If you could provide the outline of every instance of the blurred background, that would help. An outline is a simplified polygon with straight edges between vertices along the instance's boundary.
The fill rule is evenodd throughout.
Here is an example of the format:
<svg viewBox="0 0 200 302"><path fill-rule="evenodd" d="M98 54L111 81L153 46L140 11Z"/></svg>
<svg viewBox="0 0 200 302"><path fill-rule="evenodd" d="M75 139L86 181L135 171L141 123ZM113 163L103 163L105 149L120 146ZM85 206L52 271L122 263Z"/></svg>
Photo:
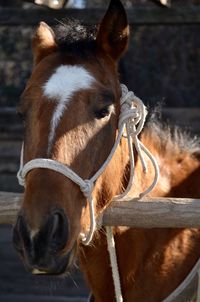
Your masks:
<svg viewBox="0 0 200 302"><path fill-rule="evenodd" d="M125 84L139 96L149 108L158 108L158 115L162 114L164 120L187 129L194 135L200 135L200 0L124 0L123 2L126 7L131 28L130 48L120 63L120 73L121 81ZM45 21L52 26L65 17L77 18L88 24L94 24L99 23L110 0L37 0L33 1L11 0L0 0L0 191L20 192L16 177L16 173L18 169L21 144L23 137L23 128L16 114L16 106L32 68L31 37L39 21ZM26 273L12 250L11 241L11 228L5 225L0 227L0 301L27 302L38 301L52 301L79 302L85 301L88 291L79 272L74 273L71 277L63 279L44 279L40 277L35 278Z"/></svg>

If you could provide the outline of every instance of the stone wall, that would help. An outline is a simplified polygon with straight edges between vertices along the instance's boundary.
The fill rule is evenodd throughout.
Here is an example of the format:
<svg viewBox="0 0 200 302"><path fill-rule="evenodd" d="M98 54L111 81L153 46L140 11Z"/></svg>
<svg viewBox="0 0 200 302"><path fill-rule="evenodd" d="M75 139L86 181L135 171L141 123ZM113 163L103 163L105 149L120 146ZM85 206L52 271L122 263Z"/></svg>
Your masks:
<svg viewBox="0 0 200 302"><path fill-rule="evenodd" d="M167 106L180 106L192 107L199 106L200 100L199 80L200 76L200 55L199 57L200 43L199 26L195 25L185 26L136 26L131 29L130 47L128 52L121 62L120 67L121 78L126 84L151 105L158 101L164 101ZM24 87L32 66L31 39L33 28L29 27L17 26L19 27L0 27L0 83L0 107L5 106L15 106Z"/></svg>
<svg viewBox="0 0 200 302"><path fill-rule="evenodd" d="M164 102L166 106L175 107L196 107L200 106L200 92L199 88L200 70L200 57L199 53L200 49L200 43L199 26L192 25L190 26L185 26L143 26L131 28L130 48L121 63L122 75L123 81L149 104L152 105L160 101Z"/></svg>

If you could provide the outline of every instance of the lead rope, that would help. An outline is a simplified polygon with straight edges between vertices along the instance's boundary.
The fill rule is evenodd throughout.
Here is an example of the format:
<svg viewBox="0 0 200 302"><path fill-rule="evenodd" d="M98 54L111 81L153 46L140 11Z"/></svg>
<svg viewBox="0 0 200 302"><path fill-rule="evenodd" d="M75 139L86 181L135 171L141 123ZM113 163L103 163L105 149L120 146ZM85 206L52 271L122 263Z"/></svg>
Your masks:
<svg viewBox="0 0 200 302"><path fill-rule="evenodd" d="M96 228L94 205L92 195L94 184L97 179L104 171L114 154L126 129L130 159L130 176L129 183L124 193L119 196L116 196L115 199L125 197L129 192L132 186L134 177L134 162L133 143L137 151L139 158L141 161L144 173L147 173L147 167L144 159L143 152L150 159L155 171L154 179L151 185L145 191L140 194L141 198L153 190L158 180L159 173L159 169L155 159L148 149L142 144L138 138L138 136L143 128L147 113L144 105L140 99L134 95L134 93L128 90L126 86L122 84L121 87L122 91L121 104L121 111L119 119L118 134L112 149L108 157L104 163L91 179L84 180L69 167L52 159L40 158L33 159L24 165L23 161L24 157L24 147L22 143L22 147L19 172L17 174L18 180L20 185L25 186L26 175L33 169L40 168L50 169L57 172L61 173L79 186L84 195L87 199L89 204L90 220L90 227L87 234L81 234L81 238L84 245L88 245L91 241ZM117 259L113 235L111 227L106 227L107 239L113 277L115 291L116 301L121 302L123 301L121 290L120 280L117 262Z"/></svg>
<svg viewBox="0 0 200 302"><path fill-rule="evenodd" d="M157 183L159 175L159 169L157 163L155 159L148 149L142 144L138 138L138 136L143 129L147 113L144 105L142 101L137 97L136 97L132 91L128 91L127 87L125 85L121 84L122 95L121 100L121 110L118 127L120 129L124 129L124 124L126 129L126 135L128 142L129 153L130 159L130 176L128 185L125 191L120 195L114 197L114 200L120 199L124 198L128 194L132 187L134 178L134 169L135 163L134 159L133 144L134 144L143 168L144 173L147 173L147 166L143 156L142 151L145 153L150 160L154 168L155 173L153 182L144 192L140 193L139 198L141 198L151 192ZM112 273L114 285L116 302L123 302L122 290L121 289L120 276L118 266L117 259L114 236L113 235L112 227L106 226L106 230L107 244L109 254Z"/></svg>

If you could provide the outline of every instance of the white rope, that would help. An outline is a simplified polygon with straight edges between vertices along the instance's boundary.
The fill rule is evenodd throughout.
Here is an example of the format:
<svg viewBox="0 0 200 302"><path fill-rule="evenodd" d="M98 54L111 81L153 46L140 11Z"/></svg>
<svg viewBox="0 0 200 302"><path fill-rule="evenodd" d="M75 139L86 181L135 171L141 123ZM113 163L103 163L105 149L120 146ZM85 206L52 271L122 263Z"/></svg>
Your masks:
<svg viewBox="0 0 200 302"><path fill-rule="evenodd" d="M93 235L96 229L96 223L94 209L94 203L92 198L91 195L88 199L89 204L90 220L90 228L87 234L87 237L85 234L81 234L81 239L84 245L89 245L89 244L91 241L93 237Z"/></svg>
<svg viewBox="0 0 200 302"><path fill-rule="evenodd" d="M134 176L134 160L133 143L137 151L139 158L141 161L144 173L147 169L147 168L143 153L145 153L152 163L155 173L154 179L150 187L140 194L140 196L144 196L153 190L158 180L159 172L158 166L153 156L139 140L138 136L143 128L147 114L146 109L141 100L135 96L133 92L129 91L125 85L121 85L122 96L120 100L121 104L121 112L119 117L118 130L118 134L116 140L108 157L104 163L94 175L88 180L84 180L69 167L51 159L39 158L34 159L28 162L24 166L23 162L24 154L24 149L23 144L21 153L20 168L17 176L20 184L25 186L26 177L29 172L34 169L39 168L51 169L52 170L62 174L69 179L77 184L87 199L89 204L90 220L90 228L87 234L81 234L83 244L87 245L91 242L96 226L94 206L94 202L92 196L94 185L95 182L105 169L112 158L118 146L126 128L128 146L130 157L130 179L125 192L115 198L123 197L127 195L132 187ZM116 252L111 228L106 227L108 248L109 251L115 290L115 294L117 302L122 302L123 300L121 292L120 279L118 270Z"/></svg>
<svg viewBox="0 0 200 302"><path fill-rule="evenodd" d="M142 151L148 156L153 165L155 172L154 180L148 189L139 195L141 198L153 190L158 180L159 174L159 169L156 161L150 151L146 149L140 141L139 142L138 136L143 129L146 117L146 109L141 100L135 96L133 92L129 91L126 86L122 84L121 87L122 91L121 104L121 110L118 127L120 129L124 129L124 125L126 125L126 130L128 143L130 162L130 173L129 182L126 189L120 196L117 196L113 199L124 198L128 194L132 187L134 178L134 168L135 164L134 160L133 143L137 151L139 158L141 161L144 173L148 170L143 156ZM107 240L107 244L110 257L110 261L111 265L114 284L116 301L123 302L122 291L121 293L120 277L118 268L116 251L114 241L113 233L111 227L106 227Z"/></svg>
<svg viewBox="0 0 200 302"><path fill-rule="evenodd" d="M17 177L19 184L20 185L25 187L25 178L21 175L23 170L24 164L24 142L22 142L21 152L20 157L20 167L17 173Z"/></svg>
<svg viewBox="0 0 200 302"><path fill-rule="evenodd" d="M121 83L122 94L121 101L120 99L121 105L121 112L120 114L118 128L121 129L126 125L126 130L128 143L130 162L130 173L129 182L125 191L120 195L114 197L115 200L124 198L128 194L131 189L133 185L134 175L134 170L135 162L134 158L133 145L135 146L136 150L141 161L144 173L148 172L147 171L147 166L142 152L144 152L150 160L153 166L154 170L154 178L152 183L144 192L140 193L140 198L145 196L151 192L156 185L159 177L159 168L155 158L147 148L142 144L138 138L138 136L143 129L147 113L146 109L142 101L137 97L136 97L132 91L128 91L127 87Z"/></svg>
<svg viewBox="0 0 200 302"><path fill-rule="evenodd" d="M112 227L108 227L107 225L106 229L107 241L107 246L109 253L110 257L110 261L112 270L112 274L114 283L115 293L116 302L123 302L122 294L121 290L121 286L120 282L118 266L117 259L115 244L114 235L113 237Z"/></svg>

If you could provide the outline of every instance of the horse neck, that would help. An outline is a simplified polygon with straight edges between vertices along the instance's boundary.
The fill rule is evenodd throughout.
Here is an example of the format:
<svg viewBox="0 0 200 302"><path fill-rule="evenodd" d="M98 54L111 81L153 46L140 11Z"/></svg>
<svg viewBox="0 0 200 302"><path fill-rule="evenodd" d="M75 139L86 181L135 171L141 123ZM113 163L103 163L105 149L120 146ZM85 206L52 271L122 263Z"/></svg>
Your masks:
<svg viewBox="0 0 200 302"><path fill-rule="evenodd" d="M153 127L144 131L141 138L142 142L150 151L156 159L159 166L160 172L158 183L154 190L151 192L150 196L161 196L189 198L200 198L200 188L199 184L200 176L200 155L200 150L198 145L189 147L186 145L189 138L180 133L177 134L184 137L176 140L169 136L169 130L164 130L161 128L154 131ZM144 186L148 186L153 178L154 172L150 163L148 161L148 171L147 175L143 175L140 162L138 161L135 174L136 176L134 189L140 193Z"/></svg>
<svg viewBox="0 0 200 302"><path fill-rule="evenodd" d="M123 262L123 276L122 280L123 290L126 286L129 286L127 277L136 278L136 272L142 268L138 266L148 257L150 265L154 255L163 245L163 253L170 241L173 245L168 248L174 250L177 257L177 264L179 267L179 274L176 281L177 286L190 269L191 269L198 257L199 244L195 241L195 237L199 237L195 230L162 230L162 232L158 229L153 230L135 229L131 229L124 227L115 229L115 237L119 264ZM189 152L182 152L180 157L180 149L168 148L160 143L155 135L151 134L146 131L142 136L141 140L150 150L156 158L160 167L160 179L156 188L152 191L151 196L193 197L189 193L184 191L184 188L188 188L188 184L192 185L190 179L193 174L197 181L193 178L193 186L196 182L195 193L195 198L200 197L199 178L200 180L200 162ZM107 247L106 237L104 229L96 232L94 238L92 246L80 247L79 254L80 264L87 280L95 296L95 302L101 301L110 302L115 301L112 275ZM137 197L151 182L154 172L150 163L148 161L148 174L144 175L140 161L137 159L135 170L135 176L132 194ZM124 140L113 158L113 163L109 166L112 170L114 163L122 163L121 167L118 168L121 179L121 184L124 180L129 157L126 144ZM173 278L174 273L168 264L171 260L170 255L167 254L166 261L166 270L168 270L169 279ZM167 296L172 290L173 283L169 282L165 284L157 284L165 289ZM182 241L182 254L176 248L177 240ZM114 189L117 191L120 185L116 174L111 181L118 182ZM160 269L158 262L158 267L153 266L148 276L154 275L154 269ZM180 173L180 161L182 157L182 173ZM153 284L151 284L151 278L149 276L149 286L153 288ZM189 252L191 248L194 252L192 258ZM183 243L187 238L188 244ZM136 299L137 302L137 291L135 291ZM126 261L124 261L124 255L126 255ZM185 184L181 187L182 181ZM160 257L165 257L161 253ZM168 253L167 247L165 252ZM153 282L158 280L152 279ZM131 241L133 243L130 248ZM108 176L110 176L107 170Z"/></svg>

